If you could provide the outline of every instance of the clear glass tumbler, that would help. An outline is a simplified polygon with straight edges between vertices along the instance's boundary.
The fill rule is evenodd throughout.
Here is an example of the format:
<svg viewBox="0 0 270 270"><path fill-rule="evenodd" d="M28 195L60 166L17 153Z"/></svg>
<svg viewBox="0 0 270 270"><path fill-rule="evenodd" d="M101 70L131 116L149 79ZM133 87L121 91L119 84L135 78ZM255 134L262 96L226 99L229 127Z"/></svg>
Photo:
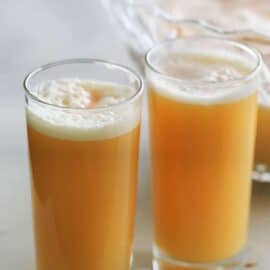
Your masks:
<svg viewBox="0 0 270 270"><path fill-rule="evenodd" d="M72 59L45 65L36 69L27 76L24 82L25 93L29 154L31 174L33 213L35 235L37 270L83 270L87 269L104 270L110 269L117 270L129 270L132 251L133 233L135 209L139 139L141 104L143 85L141 78L128 68L116 64L94 59Z"/></svg>
<svg viewBox="0 0 270 270"><path fill-rule="evenodd" d="M150 124L152 189L153 193L154 239L153 248L155 269L215 269L223 265L241 265L240 253L244 250L247 238L251 188L251 179L257 116L257 99L260 82L261 58L256 51L238 43L215 38L195 37L167 41L157 45L146 54L146 76L148 88Z"/></svg>

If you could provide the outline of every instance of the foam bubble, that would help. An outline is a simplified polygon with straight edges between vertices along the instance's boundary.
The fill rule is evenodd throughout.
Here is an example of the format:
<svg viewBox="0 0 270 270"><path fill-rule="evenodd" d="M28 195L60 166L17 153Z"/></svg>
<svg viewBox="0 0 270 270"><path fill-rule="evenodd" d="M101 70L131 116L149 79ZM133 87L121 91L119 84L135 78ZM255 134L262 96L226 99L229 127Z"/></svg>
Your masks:
<svg viewBox="0 0 270 270"><path fill-rule="evenodd" d="M161 72L172 78L176 78L173 80L157 79L153 74L149 73L149 84L152 89L162 95L175 100L190 103L196 103L205 105L231 102L245 97L258 90L258 80L254 79L247 84L239 85L234 84L233 81L243 79L252 69L245 63L238 62L231 59L223 58L219 56L189 54L177 55L172 55L172 59L171 59L158 63ZM228 87L220 87L214 83L226 83L230 84L231 81L233 83ZM198 82L193 84L192 82Z"/></svg>
<svg viewBox="0 0 270 270"><path fill-rule="evenodd" d="M74 140L99 140L111 138L125 133L133 129L138 125L140 117L140 107L136 104L120 104L114 107L110 106L120 103L135 94L136 90L122 85L111 84L77 79L65 79L54 81L46 81L39 85L33 90L33 94L41 100L47 103L68 108L67 110L44 105L31 101L26 111L29 124L39 132L56 138Z"/></svg>

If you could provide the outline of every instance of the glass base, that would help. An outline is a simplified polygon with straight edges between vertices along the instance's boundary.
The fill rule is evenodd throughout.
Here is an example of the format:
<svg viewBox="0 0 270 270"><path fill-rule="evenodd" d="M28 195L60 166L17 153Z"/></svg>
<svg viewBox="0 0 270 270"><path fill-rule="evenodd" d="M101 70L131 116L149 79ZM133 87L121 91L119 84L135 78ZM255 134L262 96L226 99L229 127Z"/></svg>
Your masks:
<svg viewBox="0 0 270 270"><path fill-rule="evenodd" d="M153 270L260 270L258 263L251 255L250 250L246 250L240 253L235 256L225 260L219 262L207 263L198 263L188 262L176 260L167 256L163 254L156 248L153 249L154 256L152 262L153 266Z"/></svg>
<svg viewBox="0 0 270 270"><path fill-rule="evenodd" d="M259 182L263 182L270 183L270 175L269 166L265 164L261 163L263 164L256 164L255 169L253 173L252 178L253 180Z"/></svg>

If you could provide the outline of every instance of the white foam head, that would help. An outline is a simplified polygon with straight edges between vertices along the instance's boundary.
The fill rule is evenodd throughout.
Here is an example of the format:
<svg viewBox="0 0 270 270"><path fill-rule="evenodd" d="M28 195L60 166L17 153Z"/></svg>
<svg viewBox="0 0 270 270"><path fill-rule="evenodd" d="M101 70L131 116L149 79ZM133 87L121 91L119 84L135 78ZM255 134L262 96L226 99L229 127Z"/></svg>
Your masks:
<svg viewBox="0 0 270 270"><path fill-rule="evenodd" d="M32 94L42 101L54 105L65 107L62 109L58 107L41 104L38 102L30 102L27 108L27 116L28 122L34 129L43 134L60 139L85 141L83 140L100 140L112 138L121 135L130 131L138 125L140 117L140 108L138 102L123 102L136 94L136 89L121 85L99 82L75 79L58 80L46 81L38 85L33 89Z"/></svg>
<svg viewBox="0 0 270 270"><path fill-rule="evenodd" d="M178 101L195 104L208 105L226 103L243 98L258 90L259 83L258 76L254 79L252 79L247 82L245 81L248 74L252 73L252 68L245 59L232 55L226 53L213 55L209 52L204 54L192 53L181 53L166 55L166 62L162 57L160 61L155 63L159 68L159 73L166 75L164 76L155 75L150 69L147 74L148 81L153 90L165 97Z"/></svg>

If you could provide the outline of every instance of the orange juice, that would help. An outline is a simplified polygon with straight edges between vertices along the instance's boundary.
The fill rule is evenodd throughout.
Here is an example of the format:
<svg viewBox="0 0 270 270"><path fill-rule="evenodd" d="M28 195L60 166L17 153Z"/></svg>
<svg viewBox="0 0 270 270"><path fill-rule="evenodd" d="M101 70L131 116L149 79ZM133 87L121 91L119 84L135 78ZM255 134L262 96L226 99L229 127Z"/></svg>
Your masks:
<svg viewBox="0 0 270 270"><path fill-rule="evenodd" d="M255 170L253 176L254 176L254 180L270 182L270 145L269 141L270 135L270 104L269 100L270 94L270 71L269 73L270 67L270 55L264 55L264 67L262 75L262 88L260 92L258 116L257 132L256 136L255 159L255 167L254 165Z"/></svg>
<svg viewBox="0 0 270 270"><path fill-rule="evenodd" d="M270 108L267 106L261 105L259 106L258 117L257 133L256 140L255 163L257 164L261 164L266 166L264 170L269 170L270 168Z"/></svg>
<svg viewBox="0 0 270 270"><path fill-rule="evenodd" d="M166 257L181 261L202 263L220 261L231 257L239 252L245 245L247 234L251 186L251 176L256 122L257 102L257 93L253 86L244 86L233 89L212 89L195 89L194 85L186 88L179 86L176 82L164 83L164 78L157 80L149 78L149 103L153 192L154 228L154 251ZM190 70L179 68L181 76L192 77L195 71L195 77L200 76L200 68L204 68L203 73L212 69L222 70L223 66L239 72L245 74L245 69L221 59L190 56L180 56L181 66L188 59ZM217 80L225 79L230 72L218 75L219 70L215 75Z"/></svg>
<svg viewBox="0 0 270 270"><path fill-rule="evenodd" d="M135 208L138 154L139 130L139 117L132 105L122 108L118 111L108 109L94 113L85 111L73 111L61 112L57 109L29 107L27 112L29 151L32 177L33 211L36 244L37 270L83 270L87 269L104 270L129 270L132 250L133 231ZM130 90L121 87L99 84L87 81L63 80L58 82L47 82L40 87L37 93L40 98L55 104L67 104L73 108L87 108L113 104L122 99Z"/></svg>

